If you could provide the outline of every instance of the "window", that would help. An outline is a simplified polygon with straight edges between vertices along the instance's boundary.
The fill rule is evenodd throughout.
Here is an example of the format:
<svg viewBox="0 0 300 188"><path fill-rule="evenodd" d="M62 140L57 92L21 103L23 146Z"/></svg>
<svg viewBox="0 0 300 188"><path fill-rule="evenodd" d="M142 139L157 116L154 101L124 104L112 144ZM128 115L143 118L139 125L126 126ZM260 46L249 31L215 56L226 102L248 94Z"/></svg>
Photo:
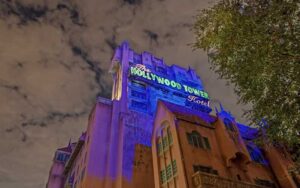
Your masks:
<svg viewBox="0 0 300 188"><path fill-rule="evenodd" d="M199 165L193 165L193 168L195 173L199 171L200 172L208 173L218 175L218 174L217 170L215 170L211 167Z"/></svg>
<svg viewBox="0 0 300 188"><path fill-rule="evenodd" d="M193 145L193 141L191 135L191 133L186 133L187 135L188 143L192 145Z"/></svg>
<svg viewBox="0 0 300 188"><path fill-rule="evenodd" d="M166 172L167 171L163 170L161 171L160 172L161 184L164 184L166 181L167 180L166 176Z"/></svg>
<svg viewBox="0 0 300 188"><path fill-rule="evenodd" d="M63 161L63 154L61 153L57 153L56 160L61 161Z"/></svg>
<svg viewBox="0 0 300 188"><path fill-rule="evenodd" d="M162 124L163 128L163 129L159 131L161 131L160 135L157 140L157 151L159 156L160 156L164 153L162 152L168 151L169 147L173 144L173 140L171 132L170 127L169 125L163 125Z"/></svg>
<svg viewBox="0 0 300 188"><path fill-rule="evenodd" d="M134 54L134 58L133 59L134 63L139 64L141 64L141 60L142 62L141 57L141 56L137 54Z"/></svg>
<svg viewBox="0 0 300 188"><path fill-rule="evenodd" d="M208 167L199 165L195 165L193 166L194 172L198 172L197 171L209 173L211 169L211 167Z"/></svg>
<svg viewBox="0 0 300 188"><path fill-rule="evenodd" d="M131 102L132 107L141 109L146 110L147 108L147 107L146 103L140 102L133 100Z"/></svg>
<svg viewBox="0 0 300 188"><path fill-rule="evenodd" d="M235 131L234 126L232 122L232 121L227 118L225 118L224 121L223 120L225 126L227 130L234 131Z"/></svg>
<svg viewBox="0 0 300 188"><path fill-rule="evenodd" d="M167 180L171 179L172 175L173 175L172 170L172 164L169 164L167 167L166 172Z"/></svg>
<svg viewBox="0 0 300 188"><path fill-rule="evenodd" d="M192 136L193 145L199 148L203 148L203 145L200 134L196 133L192 133L191 137Z"/></svg>
<svg viewBox="0 0 300 188"><path fill-rule="evenodd" d="M175 92L174 91L173 96L174 96L182 98L186 98L186 96L184 94Z"/></svg>
<svg viewBox="0 0 300 188"><path fill-rule="evenodd" d="M177 175L177 169L176 160L174 160L166 166L166 169L160 171L160 174L161 184L164 184L165 182L170 180Z"/></svg>
<svg viewBox="0 0 300 188"><path fill-rule="evenodd" d="M171 132L170 127L167 127L167 133L168 141L170 145L173 143L172 135Z"/></svg>
<svg viewBox="0 0 300 188"><path fill-rule="evenodd" d="M65 162L69 159L69 155L67 154L58 152L56 155L56 160L61 162Z"/></svg>
<svg viewBox="0 0 300 188"><path fill-rule="evenodd" d="M187 137L189 144L193 145L195 147L200 148L209 149L211 148L209 142L208 138L207 137L203 137L196 131L191 132L193 133L187 133Z"/></svg>
<svg viewBox="0 0 300 188"><path fill-rule="evenodd" d="M210 149L210 145L207 137L203 137L204 145L205 145L205 149Z"/></svg>
<svg viewBox="0 0 300 188"><path fill-rule="evenodd" d="M168 143L168 138L166 136L162 138L163 145L163 149L164 151L168 149L169 144Z"/></svg>
<svg viewBox="0 0 300 188"><path fill-rule="evenodd" d="M173 175L176 175L177 173L177 167L176 160L174 160L173 159L172 164Z"/></svg>
<svg viewBox="0 0 300 188"><path fill-rule="evenodd" d="M202 145L201 137L199 133L195 131L193 131L193 132L189 134L189 142L194 146L199 148L203 148L203 143Z"/></svg>
<svg viewBox="0 0 300 188"><path fill-rule="evenodd" d="M167 70L163 67L157 66L156 69L157 72L165 75L166 73L167 75Z"/></svg>
<svg viewBox="0 0 300 188"><path fill-rule="evenodd" d="M199 88L199 84L200 83L189 80L183 80L182 83L191 87L198 88ZM201 88L201 85L200 86Z"/></svg>
<svg viewBox="0 0 300 188"><path fill-rule="evenodd" d="M271 181L257 178L255 180L255 184L267 187L274 187L275 188L275 184L272 182Z"/></svg>
<svg viewBox="0 0 300 188"><path fill-rule="evenodd" d="M131 90L131 96L142 99L146 99L146 94L144 93L133 90Z"/></svg>
<svg viewBox="0 0 300 188"><path fill-rule="evenodd" d="M162 147L161 139L159 139L157 145L158 155L161 155L162 153L163 148Z"/></svg>
<svg viewBox="0 0 300 188"><path fill-rule="evenodd" d="M132 80L131 85L137 88L139 88L143 90L146 90L146 85L143 83L137 81L133 81Z"/></svg>

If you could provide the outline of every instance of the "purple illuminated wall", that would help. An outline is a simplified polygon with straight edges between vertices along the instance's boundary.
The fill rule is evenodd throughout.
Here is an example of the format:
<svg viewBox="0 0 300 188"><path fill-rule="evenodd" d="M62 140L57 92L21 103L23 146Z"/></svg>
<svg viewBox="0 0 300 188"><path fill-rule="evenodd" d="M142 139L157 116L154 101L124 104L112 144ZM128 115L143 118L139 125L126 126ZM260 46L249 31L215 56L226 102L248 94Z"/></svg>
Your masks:
<svg viewBox="0 0 300 188"><path fill-rule="evenodd" d="M153 124L153 120L156 109L157 101L162 100L206 113L210 113L209 101L207 93L203 89L202 83L199 77L193 69L187 69L174 65L170 66L166 65L162 59L158 58L147 52L139 54L130 49L127 42L123 42L116 50L112 62L112 67L119 67L122 71L121 73L115 70L113 75L115 79L122 76L122 94L120 100L113 103L113 109L116 107L119 111L114 111L112 117L112 126L118 130L110 130L113 132L111 142L111 147L116 148L111 150L110 154L114 158L110 159L112 169L116 169L113 165L118 161L115 157L120 154L113 153L118 147L122 147L122 172L125 177L130 179L132 174L133 169L134 150L136 144L141 144L150 147ZM120 138L124 139L122 143L116 143ZM116 85L116 79L114 88L121 88ZM110 175L115 176L115 170ZM122 126L117 128L116 124Z"/></svg>

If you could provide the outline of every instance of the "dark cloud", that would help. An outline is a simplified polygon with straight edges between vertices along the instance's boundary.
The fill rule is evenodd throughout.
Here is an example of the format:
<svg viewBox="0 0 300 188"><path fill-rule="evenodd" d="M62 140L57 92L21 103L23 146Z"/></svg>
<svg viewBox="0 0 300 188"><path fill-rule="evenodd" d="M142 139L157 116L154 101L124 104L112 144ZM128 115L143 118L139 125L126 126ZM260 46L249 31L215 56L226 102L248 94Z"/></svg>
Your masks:
<svg viewBox="0 0 300 188"><path fill-rule="evenodd" d="M0 83L0 87L2 87L9 90L14 92L18 94L20 96L25 100L27 100L28 96L20 90L20 86L15 85L1 84Z"/></svg>
<svg viewBox="0 0 300 188"><path fill-rule="evenodd" d="M66 10L68 11L70 15L70 19L72 20L72 23L77 25L84 26L84 23L81 21L79 13L76 7L74 6L72 7L68 5L62 3L58 3L57 6L57 10Z"/></svg>
<svg viewBox="0 0 300 188"><path fill-rule="evenodd" d="M117 46L118 45L116 41L116 37L114 33L113 36L110 38L105 39L106 44L113 50L115 50L115 49Z"/></svg>
<svg viewBox="0 0 300 188"><path fill-rule="evenodd" d="M50 121L55 122L60 122L64 121L69 118L77 118L88 113L87 111L82 111L84 112L49 112L47 116L37 119L32 119L26 120L26 121L21 123L21 126L25 127L26 126L37 126L44 127L48 125Z"/></svg>
<svg viewBox="0 0 300 188"><path fill-rule="evenodd" d="M39 19L45 16L48 11L48 9L46 6L34 5L27 5L27 6L18 1L5 0L1 0L0 2L1 6L1 15L2 17L14 15L20 19L20 23L18 24L24 25L28 23L29 22L39 22Z"/></svg>
<svg viewBox="0 0 300 188"><path fill-rule="evenodd" d="M142 2L142 0L123 0L124 2L129 4L132 5L140 5Z"/></svg>
<svg viewBox="0 0 300 188"><path fill-rule="evenodd" d="M3 0L1 0L0 3L0 14L3 19L13 16L18 17L19 21L18 25L25 25L32 22L37 23L43 23L43 22L47 23L51 23L50 18L54 15L60 15L60 12L67 11L69 15L68 16L72 23L79 26L85 26L85 24L82 18L76 5L70 3L70 1L64 1L60 3L58 1L56 6L50 8L46 3L41 4L29 3L25 3L21 1ZM62 24L59 26L64 30L65 26ZM60 22L60 20L54 20L54 22Z"/></svg>
<svg viewBox="0 0 300 188"><path fill-rule="evenodd" d="M91 60L89 57L87 52L83 49L77 46L71 44L72 51L74 54L75 55L81 57L84 62L88 65L89 70L93 72L95 80L95 81L99 87L99 91L97 95L109 98L110 94L111 94L107 89L107 84L101 81L103 80L102 77L104 74L104 70L103 70L97 65L100 65L100 62Z"/></svg>
<svg viewBox="0 0 300 188"><path fill-rule="evenodd" d="M155 42L158 43L158 36L159 38L158 34L152 31L145 29L144 31L150 39L150 40Z"/></svg>

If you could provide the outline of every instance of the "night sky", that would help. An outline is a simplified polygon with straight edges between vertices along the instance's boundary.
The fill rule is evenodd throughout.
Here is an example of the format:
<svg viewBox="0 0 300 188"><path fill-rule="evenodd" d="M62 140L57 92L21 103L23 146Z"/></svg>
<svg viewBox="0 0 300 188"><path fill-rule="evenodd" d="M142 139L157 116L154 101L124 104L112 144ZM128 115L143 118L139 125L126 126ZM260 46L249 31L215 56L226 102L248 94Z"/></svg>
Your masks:
<svg viewBox="0 0 300 188"><path fill-rule="evenodd" d="M219 101L241 122L246 121L241 118L244 107L237 104L237 99L232 87L227 85L224 80L219 80L217 75L209 69L209 65L206 54L200 50L193 51L190 45L194 40L194 36L191 30L197 11L212 5L213 0L43 0L0 0L0 130L0 187L11 188L38 188L45 187L55 148L62 147L68 143L70 138L75 141L87 125L87 119L97 95L110 98L112 82L108 69L114 48L124 40L128 40L132 48L137 52L148 51L159 57L163 57L168 65L175 64L196 69L204 84L205 89L209 94L213 105Z"/></svg>

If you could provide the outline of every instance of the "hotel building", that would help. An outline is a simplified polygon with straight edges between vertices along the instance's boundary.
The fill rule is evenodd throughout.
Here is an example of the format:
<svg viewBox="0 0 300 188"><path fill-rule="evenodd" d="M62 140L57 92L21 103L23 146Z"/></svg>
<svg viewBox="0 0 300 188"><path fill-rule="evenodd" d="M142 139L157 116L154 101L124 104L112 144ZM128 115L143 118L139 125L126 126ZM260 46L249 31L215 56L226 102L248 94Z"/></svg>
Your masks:
<svg viewBox="0 0 300 188"><path fill-rule="evenodd" d="M209 96L204 90L201 80L194 70L189 68L188 70L176 65L169 66L164 63L163 59L158 58L147 52L139 54L132 50L127 42L123 42L116 50L112 59L110 71L113 77L114 84L111 99L106 99L99 97L89 116L87 129L75 143L69 143L67 147L57 149L55 153L47 184L47 188L127 188L131 187L156 188L200 188L204 187L241 188L279 187L294 188L299 187L299 173L292 170L295 166L289 154L283 147L266 143L259 147L252 141L257 137L262 135L260 131L237 122L234 117L221 106L216 109L216 114L212 115L209 103Z"/></svg>

